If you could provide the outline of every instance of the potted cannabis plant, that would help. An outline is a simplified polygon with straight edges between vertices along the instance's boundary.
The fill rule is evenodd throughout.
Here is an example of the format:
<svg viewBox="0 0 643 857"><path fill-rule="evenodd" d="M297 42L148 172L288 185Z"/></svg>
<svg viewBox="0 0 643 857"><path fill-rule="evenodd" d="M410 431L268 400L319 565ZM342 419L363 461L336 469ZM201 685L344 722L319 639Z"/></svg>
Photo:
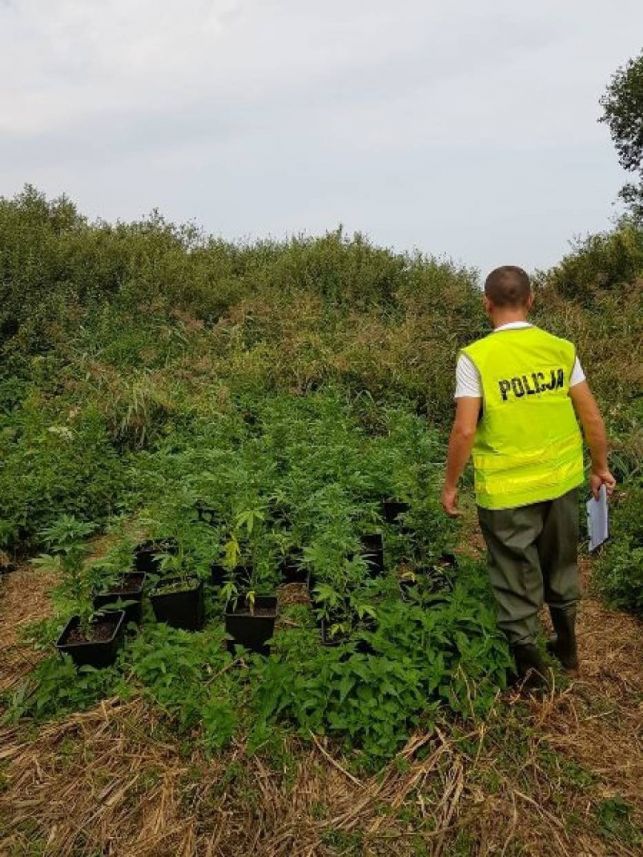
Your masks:
<svg viewBox="0 0 643 857"><path fill-rule="evenodd" d="M219 510L203 501L197 501L195 505L198 521L213 527L219 522L220 514Z"/></svg>
<svg viewBox="0 0 643 857"><path fill-rule="evenodd" d="M54 524L43 531L42 536L49 551L32 561L35 566L58 571L61 577L61 583L57 593L65 602L73 605L74 613L66 624L55 645L60 654L68 654L77 666L89 666L101 668L111 665L115 660L124 628L125 612L121 610L104 613L96 610L92 602L93 581L86 567L87 547L84 541L94 528L91 524L81 522L69 515L63 515Z"/></svg>
<svg viewBox="0 0 643 857"><path fill-rule="evenodd" d="M235 527L224 549L226 567L236 569L244 568L245 574L231 579L222 587L221 594L226 604L225 613L225 629L230 638L230 648L237 644L261 654L269 653L269 641L273 635L278 605L275 593L276 579L276 567L273 554L267 548L267 534L263 526L264 514L259 508L241 511L237 516Z"/></svg>
<svg viewBox="0 0 643 857"><path fill-rule="evenodd" d="M278 551L278 561L282 579L284 583L291 584L291 583L308 584L310 576L310 571L305 562L302 551L292 537L290 533L285 533L277 532L272 534L272 540L276 546Z"/></svg>
<svg viewBox="0 0 643 857"><path fill-rule="evenodd" d="M277 611L277 601L275 593L277 578L277 566L272 534L265 525L266 515L262 501L255 496L236 515L234 525L223 548L225 581L220 593L224 606L226 630L231 637L231 645L237 643L259 652L266 653L268 649L267 642L272 635Z"/></svg>
<svg viewBox="0 0 643 857"><path fill-rule="evenodd" d="M276 595L258 595L256 589L251 588L243 594L230 590L225 613L225 629L231 640L232 645L237 644L260 654L269 654L269 641L274 634L275 623L278 612L278 604Z"/></svg>
<svg viewBox="0 0 643 857"><path fill-rule="evenodd" d="M400 567L398 577L400 592L403 601L420 603L426 606L437 603L442 603L448 599L448 594L452 590L454 581L454 573L457 568L457 559L453 554L445 553L431 563L414 567L406 565Z"/></svg>
<svg viewBox="0 0 643 857"><path fill-rule="evenodd" d="M382 501L382 515L386 523L391 524L397 523L400 516L410 510L410 503L396 499L388 498Z"/></svg>
<svg viewBox="0 0 643 857"><path fill-rule="evenodd" d="M317 582L312 593L313 608L320 631L322 645L335 645L348 641L353 630L371 624L376 618L374 606L369 600L367 592L368 585L364 585L364 570L365 562L362 556L357 555L350 559L344 559L333 565L327 565L323 570L324 579Z"/></svg>
<svg viewBox="0 0 643 857"><path fill-rule="evenodd" d="M94 595L93 601L95 609L105 611L122 609L125 613L125 625L132 623L139 625L142 620L143 594L147 573L135 571L136 572L124 572L112 576L108 583L101 587L99 592Z"/></svg>
<svg viewBox="0 0 643 857"><path fill-rule="evenodd" d="M159 557L158 577L150 596L152 607L157 620L164 622L173 627L188 630L199 630L204 626L205 612L203 582L196 574L189 569L189 564L182 545L178 544L175 552L162 554Z"/></svg>
<svg viewBox="0 0 643 857"><path fill-rule="evenodd" d="M173 538L163 538L159 539L148 539L136 545L133 552L135 569L140 572L152 573L157 571L162 558L169 554L175 554L178 549L177 540Z"/></svg>

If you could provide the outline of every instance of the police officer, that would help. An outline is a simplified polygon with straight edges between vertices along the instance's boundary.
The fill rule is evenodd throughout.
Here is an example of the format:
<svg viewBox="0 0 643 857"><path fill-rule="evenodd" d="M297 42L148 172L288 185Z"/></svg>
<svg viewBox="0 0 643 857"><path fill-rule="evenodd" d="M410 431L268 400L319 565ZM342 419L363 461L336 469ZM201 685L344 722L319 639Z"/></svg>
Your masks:
<svg viewBox="0 0 643 857"><path fill-rule="evenodd" d="M608 469L606 432L601 415L587 382L573 344L530 324L526 318L534 300L527 273L517 266L503 266L492 271L485 281L484 304L494 332L461 350L456 367L456 412L449 443L442 504L447 515L457 516L457 483L472 450L479 522L488 550L489 574L497 605L498 623L508 638L515 660L518 676L532 687L545 684L546 669L536 643L539 628L537 612L546 601L556 634L547 647L570 673L578 669L575 621L580 590L577 565L578 515L578 486L584 481L582 439L577 420L581 423L591 455L590 487L596 498L603 483L611 495L616 481Z"/></svg>

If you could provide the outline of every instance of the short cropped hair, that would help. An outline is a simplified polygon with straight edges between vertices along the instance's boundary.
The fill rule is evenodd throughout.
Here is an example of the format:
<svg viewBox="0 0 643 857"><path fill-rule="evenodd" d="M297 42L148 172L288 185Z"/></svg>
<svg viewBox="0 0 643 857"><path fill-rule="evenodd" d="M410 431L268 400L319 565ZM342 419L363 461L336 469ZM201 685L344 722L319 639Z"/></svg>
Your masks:
<svg viewBox="0 0 643 857"><path fill-rule="evenodd" d="M520 307L526 305L531 295L531 287L529 277L523 269L516 266L506 265L494 269L486 278L484 289L486 297L497 307Z"/></svg>

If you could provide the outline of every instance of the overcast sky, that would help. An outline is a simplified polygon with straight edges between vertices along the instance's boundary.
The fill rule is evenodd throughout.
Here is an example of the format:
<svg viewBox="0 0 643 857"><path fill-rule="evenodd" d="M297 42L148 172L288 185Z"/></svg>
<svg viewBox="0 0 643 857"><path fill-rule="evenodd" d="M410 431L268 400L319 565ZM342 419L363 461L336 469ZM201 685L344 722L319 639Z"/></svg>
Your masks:
<svg viewBox="0 0 643 857"><path fill-rule="evenodd" d="M505 263L544 268L559 259L573 236L607 228L616 211L612 204L624 179L606 127L598 123L598 99L615 68L639 52L643 38L643 4L637 0L540 0L536 4L509 0L99 0L0 0L0 195L13 195L28 181L53 196L65 192L91 217L134 219L157 207L171 220L194 220L211 232L231 239L320 233L339 225L367 233L376 243L444 255L484 269Z"/></svg>

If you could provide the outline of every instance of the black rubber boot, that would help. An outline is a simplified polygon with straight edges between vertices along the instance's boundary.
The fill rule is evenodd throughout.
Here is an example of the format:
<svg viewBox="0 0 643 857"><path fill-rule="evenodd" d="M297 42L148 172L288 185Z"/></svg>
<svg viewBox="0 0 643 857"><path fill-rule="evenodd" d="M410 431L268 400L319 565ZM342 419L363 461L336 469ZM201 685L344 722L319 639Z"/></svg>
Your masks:
<svg viewBox="0 0 643 857"><path fill-rule="evenodd" d="M576 671L579 665L575 630L576 614L576 606L565 609L550 607L550 613L555 634L549 641L547 645L548 652L559 660L565 670Z"/></svg>
<svg viewBox="0 0 643 857"><path fill-rule="evenodd" d="M549 687L548 670L538 648L535 644L512 644L511 649L516 665L516 673L513 677L513 683L522 685L524 690L545 690Z"/></svg>

